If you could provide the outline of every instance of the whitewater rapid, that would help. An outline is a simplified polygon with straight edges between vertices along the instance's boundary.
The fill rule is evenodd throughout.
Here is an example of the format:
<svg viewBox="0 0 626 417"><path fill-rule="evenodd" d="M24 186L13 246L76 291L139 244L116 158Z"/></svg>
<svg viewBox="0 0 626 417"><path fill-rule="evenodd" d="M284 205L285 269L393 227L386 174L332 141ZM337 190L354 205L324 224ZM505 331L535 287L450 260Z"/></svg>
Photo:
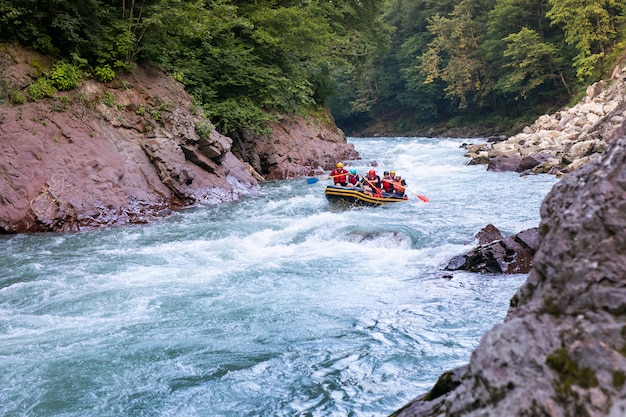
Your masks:
<svg viewBox="0 0 626 417"><path fill-rule="evenodd" d="M557 179L546 175L522 177L514 173L488 173L483 166L467 166L459 138L350 138L363 159L343 162L364 174L376 161L376 171L394 169L408 181L408 188L431 199L426 204L409 194L409 201L380 207L346 210L330 206L323 196L325 180L309 185L305 178L265 183L260 193L233 204L187 209L154 224L75 233L1 236L0 322L0 416L386 416L412 398L429 389L443 371L465 364L483 333L504 318L510 298L526 276L487 276L456 272L446 279L441 267L451 257L472 247L475 233L490 222L507 235L538 225L540 203Z"/></svg>

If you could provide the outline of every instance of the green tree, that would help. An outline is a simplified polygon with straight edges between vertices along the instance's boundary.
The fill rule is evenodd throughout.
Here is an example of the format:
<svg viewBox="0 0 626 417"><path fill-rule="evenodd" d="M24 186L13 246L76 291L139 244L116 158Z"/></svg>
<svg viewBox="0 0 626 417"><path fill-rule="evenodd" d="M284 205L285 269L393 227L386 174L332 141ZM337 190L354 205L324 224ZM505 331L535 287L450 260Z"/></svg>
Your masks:
<svg viewBox="0 0 626 417"><path fill-rule="evenodd" d="M493 8L489 11L485 29L485 38L484 47L486 52L487 58L496 65L502 66L505 62L503 52L507 45L503 41L504 38L514 33L518 33L522 28L527 28L535 32L543 39L552 37L552 33L546 33L550 28L550 21L546 18L545 13L548 7L547 0L496 0ZM561 31L556 36L562 36Z"/></svg>
<svg viewBox="0 0 626 417"><path fill-rule="evenodd" d="M563 32L558 28L551 25L545 14L548 7L547 0L496 0L494 7L488 14L485 39L483 45L487 59L493 67L499 69L495 88L501 102L506 103L510 96L515 102L509 106L520 106L525 104L517 101L521 98L529 104L536 103L538 99L545 100L571 93L570 79L573 75L567 67L573 58L568 47L563 40Z"/></svg>
<svg viewBox="0 0 626 417"><path fill-rule="evenodd" d="M425 84L431 83L438 79L443 80L446 84L444 90L448 98L454 98L459 100L459 108L467 107L469 97L473 99L477 96L485 97L491 92L492 82L487 64L484 58L481 46L484 35L484 27L478 19L481 5L475 0L462 0L448 17L437 15L430 19L428 29L434 38L428 45L428 50L422 55L420 68L425 75Z"/></svg>
<svg viewBox="0 0 626 417"><path fill-rule="evenodd" d="M505 93L511 93L526 100L529 93L548 82L560 77L565 82L558 70L559 65L556 59L558 52L557 48L553 45L542 41L538 33L528 28L523 28L518 32L507 36L503 40L507 47L503 54L507 61L504 67L512 69L499 79L498 88Z"/></svg>
<svg viewBox="0 0 626 417"><path fill-rule="evenodd" d="M93 54L97 47L97 41L101 32L104 28L102 17L106 15L109 9L99 0L72 1L18 0L0 0L0 39L18 42L41 52L63 58L73 53L85 57Z"/></svg>
<svg viewBox="0 0 626 417"><path fill-rule="evenodd" d="M234 132L243 127L260 128L272 111L293 112L323 103L331 90L333 72L345 67L357 76L359 70L380 42L381 27L374 18L381 3L377 0L358 2L349 1L325 2L277 1L232 2L224 0L180 1L175 9L165 3L154 9L151 19L154 28L146 32L143 49L138 56L158 61L171 71L181 75L186 87L205 107L223 133ZM164 32L168 34L165 40L161 39Z"/></svg>
<svg viewBox="0 0 626 417"><path fill-rule="evenodd" d="M427 30L428 19L438 13L447 13L453 10L454 4L457 0L438 1L428 0L393 0L388 3L383 19L385 23L395 29L389 36L388 46L379 48L376 52L373 60L367 63L366 70L360 73L365 75L357 80L347 72L338 82L338 93L331 103L331 108L339 123L345 126L359 126L369 119L407 117L411 124L439 118L440 114L447 105L438 82L424 85L424 77L417 67L416 60L426 49L431 36Z"/></svg>
<svg viewBox="0 0 626 417"><path fill-rule="evenodd" d="M421 69L422 56L428 49L429 42L433 40L433 34L427 29L431 18L437 15L446 15L453 11L455 2L425 0L411 1L397 0L398 9L389 15L389 19L398 29L394 43L399 46L393 48L389 56L382 59L384 67L379 76L381 80L387 79L389 84L393 86L393 97L381 92L379 96L390 103L390 109L401 107L409 108L416 114L415 119L419 121L435 120L441 116L447 106L443 91L445 84L441 81L426 83L426 76Z"/></svg>
<svg viewBox="0 0 626 417"><path fill-rule="evenodd" d="M565 32L565 42L575 46L577 53L573 64L576 69L576 74L581 81L593 76L607 54L607 50L619 38L618 26L620 19L624 17L625 6L623 0L549 0L551 8L547 14L553 24L562 24Z"/></svg>

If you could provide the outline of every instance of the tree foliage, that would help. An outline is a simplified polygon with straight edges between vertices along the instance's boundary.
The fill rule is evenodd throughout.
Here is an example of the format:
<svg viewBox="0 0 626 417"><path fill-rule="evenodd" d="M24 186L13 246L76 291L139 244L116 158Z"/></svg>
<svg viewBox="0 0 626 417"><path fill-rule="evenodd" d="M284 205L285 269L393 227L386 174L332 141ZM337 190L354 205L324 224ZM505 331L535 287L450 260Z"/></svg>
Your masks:
<svg viewBox="0 0 626 417"><path fill-rule="evenodd" d="M455 6L451 14L447 17L436 15L429 20L428 30L433 38L420 58L420 68L425 77L424 83L429 84L439 77L445 84L444 90L447 98L459 99L461 108L467 107L468 95L477 94L485 95L490 93L490 83L488 71L481 49L484 27L477 19L480 6L476 0L463 0Z"/></svg>
<svg viewBox="0 0 626 417"><path fill-rule="evenodd" d="M576 74L580 80L585 80L594 75L606 54L609 47L619 38L623 38L623 33L618 34L618 23L623 20L626 7L622 0L549 0L551 8L547 14L552 23L562 25L565 33L564 42L575 46L577 53L573 64L576 69Z"/></svg>
<svg viewBox="0 0 626 417"><path fill-rule="evenodd" d="M524 99L534 90L545 84L556 76L553 70L557 66L553 57L557 56L557 49L554 45L542 41L540 35L535 31L524 27L518 32L509 35L502 40L507 46L502 55L506 60L505 67L511 69L500 78L499 88L502 92L515 94Z"/></svg>
<svg viewBox="0 0 626 417"><path fill-rule="evenodd" d="M111 72L102 69L120 70L129 69L137 62L148 60L158 63L182 80L191 94L203 105L225 134L247 127L259 128L273 111L294 112L323 103L333 89L333 74L346 70L357 79L366 69L375 52L386 45L389 29L381 20L384 0L239 0L80 0L0 0L0 41L15 41L63 60L73 54L86 60L103 79L111 79Z"/></svg>
<svg viewBox="0 0 626 417"><path fill-rule="evenodd" d="M329 105L339 124L356 125L381 118L406 118L412 124L476 117L478 113L518 114L564 103L582 85L597 80L626 45L626 2L619 0L188 0L0 0L0 42L16 42L58 58L53 77L48 79L51 88L70 88L82 74L75 74L73 69L87 67L99 80L110 81L117 71L128 70L143 59L157 63L173 74L185 86L223 133L229 134L245 128L261 129L273 112L299 112L312 106ZM51 90L42 82L32 89L31 97L48 95Z"/></svg>
<svg viewBox="0 0 626 417"><path fill-rule="evenodd" d="M395 28L391 50L373 60L373 67L367 72L369 89L355 89L344 95L351 100L333 104L333 109L342 108L341 115L346 114L350 103L370 102L369 119L387 118L391 115L401 115L415 126L425 123L464 118L475 121L478 114L496 113L506 117L546 111L546 107L563 105L580 87L596 80L608 71L611 61L622 55L626 39L626 2L618 0L391 0L384 20ZM360 108L355 108L352 116L362 114ZM362 90L367 100L359 100ZM346 117L346 124L352 121Z"/></svg>

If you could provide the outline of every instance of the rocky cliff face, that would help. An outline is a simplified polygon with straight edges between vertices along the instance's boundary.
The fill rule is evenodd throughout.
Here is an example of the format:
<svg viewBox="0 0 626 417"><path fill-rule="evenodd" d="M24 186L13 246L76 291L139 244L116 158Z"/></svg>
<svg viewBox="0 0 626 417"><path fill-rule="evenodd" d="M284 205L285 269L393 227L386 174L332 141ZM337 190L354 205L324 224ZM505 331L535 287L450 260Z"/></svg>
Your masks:
<svg viewBox="0 0 626 417"><path fill-rule="evenodd" d="M626 236L626 141L623 128L608 138L609 147L597 160L566 176L548 195L541 208L540 243L529 278L514 296L505 321L485 334L467 366L444 374L431 392L415 400L393 415L405 416L622 416L626 415Z"/></svg>
<svg viewBox="0 0 626 417"><path fill-rule="evenodd" d="M169 213L173 209L194 204L213 204L233 201L243 195L259 191L258 181L267 174L269 178L284 178L327 166L329 161L357 155L341 132L322 124L307 125L302 119L297 119L297 129L290 126L274 126L275 135L268 135L264 142L248 141L245 149L266 163L256 163L255 168L236 157L231 139L218 133L195 106L181 84L156 67L142 66L106 85L90 80L83 82L76 89L33 102L23 100L26 89L49 63L46 57L10 45L0 48L0 97L5 98L0 104L0 233L47 231L66 231L143 222ZM300 169L291 168L284 161L292 161Z"/></svg>
<svg viewBox="0 0 626 417"><path fill-rule="evenodd" d="M244 134L241 138L237 138L233 147L235 152L258 172L263 172L266 179L283 179L314 175L318 175L324 171L334 169L337 161L358 159L359 155L352 144L347 143L344 133L337 128L332 117L329 113L325 113L315 118L305 119L301 117L287 116L281 116L277 122L270 124L272 135L257 135L250 133Z"/></svg>

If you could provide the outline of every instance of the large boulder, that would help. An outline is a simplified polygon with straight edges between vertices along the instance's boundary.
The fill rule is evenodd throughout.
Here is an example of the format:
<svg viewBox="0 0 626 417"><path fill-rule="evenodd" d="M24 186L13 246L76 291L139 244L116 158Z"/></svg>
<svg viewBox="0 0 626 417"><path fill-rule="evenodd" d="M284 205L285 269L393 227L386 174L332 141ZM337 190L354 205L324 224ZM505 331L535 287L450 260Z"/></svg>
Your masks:
<svg viewBox="0 0 626 417"><path fill-rule="evenodd" d="M609 138L610 145L601 158L566 176L554 187L542 204L539 230L540 244L534 259L534 266L526 282L513 297L505 321L487 332L472 355L468 366L450 373L432 392L417 398L393 415L398 417L417 416L459 416L467 417L490 416L626 416L626 216L626 137L621 129L616 136Z"/></svg>
<svg viewBox="0 0 626 417"><path fill-rule="evenodd" d="M492 225L488 225L475 236L479 239L479 245L466 253L455 257L449 261L444 269L451 271L458 270L483 273L508 274L528 273L533 263L533 259L538 243L538 228L532 228L504 238L496 227Z"/></svg>
<svg viewBox="0 0 626 417"><path fill-rule="evenodd" d="M519 155L515 154L499 154L490 159L488 163L488 170L496 172L512 171L516 171L520 165L522 159Z"/></svg>

